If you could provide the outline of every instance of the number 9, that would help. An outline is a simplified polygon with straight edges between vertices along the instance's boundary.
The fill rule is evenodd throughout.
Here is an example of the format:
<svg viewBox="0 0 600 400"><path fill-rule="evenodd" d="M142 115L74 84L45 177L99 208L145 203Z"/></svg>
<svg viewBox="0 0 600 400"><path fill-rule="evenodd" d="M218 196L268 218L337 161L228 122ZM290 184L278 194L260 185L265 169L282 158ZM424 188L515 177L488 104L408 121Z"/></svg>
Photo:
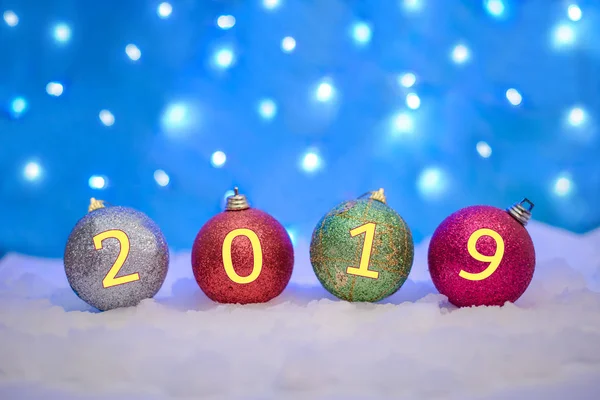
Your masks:
<svg viewBox="0 0 600 400"><path fill-rule="evenodd" d="M474 232L469 238L467 248L470 255L476 260L483 262L489 262L488 268L478 273L470 273L463 270L459 271L459 276L465 279L473 281L480 281L486 279L494 273L500 264L504 255L505 245L501 235L491 229L483 228ZM483 236L488 236L494 239L496 243L496 250L494 254L490 256L484 255L478 252L476 248L477 241Z"/></svg>

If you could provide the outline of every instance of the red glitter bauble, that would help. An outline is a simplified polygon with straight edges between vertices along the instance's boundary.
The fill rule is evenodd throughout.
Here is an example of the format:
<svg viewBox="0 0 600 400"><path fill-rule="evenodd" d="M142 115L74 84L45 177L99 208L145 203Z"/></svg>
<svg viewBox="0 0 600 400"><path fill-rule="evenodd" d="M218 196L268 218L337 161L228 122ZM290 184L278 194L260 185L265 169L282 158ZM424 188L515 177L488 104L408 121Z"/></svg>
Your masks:
<svg viewBox="0 0 600 400"><path fill-rule="evenodd" d="M506 302L514 302L525 292L533 277L535 265L535 252L533 243L524 225L504 210L489 206L470 206L457 211L444 220L435 231L431 240L428 253L429 270L434 284L440 293L448 297L449 301L458 307L489 305L502 305Z"/></svg>
<svg viewBox="0 0 600 400"><path fill-rule="evenodd" d="M192 266L195 277L202 290L211 300L222 303L238 303L242 304L266 302L278 296L286 287L291 277L294 260L293 247L287 231L278 221L268 214L257 209L248 208L243 210L225 211L213 217L200 230L195 240L192 251ZM230 263L227 269L225 264L229 258ZM252 281L239 283L244 279Z"/></svg>

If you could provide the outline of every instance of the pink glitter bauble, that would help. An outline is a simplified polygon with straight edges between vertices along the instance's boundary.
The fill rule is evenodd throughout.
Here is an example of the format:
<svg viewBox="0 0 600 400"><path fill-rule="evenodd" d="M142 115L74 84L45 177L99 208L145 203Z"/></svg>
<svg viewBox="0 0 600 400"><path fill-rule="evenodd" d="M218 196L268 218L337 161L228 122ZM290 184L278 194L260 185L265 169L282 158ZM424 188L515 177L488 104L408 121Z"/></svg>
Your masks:
<svg viewBox="0 0 600 400"><path fill-rule="evenodd" d="M460 307L488 305L502 305L506 302L514 302L525 292L533 277L535 266L535 252L533 243L525 227L505 210L489 206L470 206L462 209L450 215L436 229L431 240L428 253L429 270L434 284L440 293L446 296L451 303Z"/></svg>

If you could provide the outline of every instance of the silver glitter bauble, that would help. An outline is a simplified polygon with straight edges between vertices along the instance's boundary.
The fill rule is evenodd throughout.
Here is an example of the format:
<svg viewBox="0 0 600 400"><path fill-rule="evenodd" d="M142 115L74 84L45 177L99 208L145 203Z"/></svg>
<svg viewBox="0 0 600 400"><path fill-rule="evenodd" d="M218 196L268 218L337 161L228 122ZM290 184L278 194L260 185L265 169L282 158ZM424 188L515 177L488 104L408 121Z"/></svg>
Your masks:
<svg viewBox="0 0 600 400"><path fill-rule="evenodd" d="M105 310L136 305L144 299L153 297L160 289L166 277L169 261L169 253L166 241L158 226L145 214L127 207L103 207L102 203L92 199L91 212L78 221L67 241L64 258L65 272L71 287L80 298L92 306L100 310Z"/></svg>

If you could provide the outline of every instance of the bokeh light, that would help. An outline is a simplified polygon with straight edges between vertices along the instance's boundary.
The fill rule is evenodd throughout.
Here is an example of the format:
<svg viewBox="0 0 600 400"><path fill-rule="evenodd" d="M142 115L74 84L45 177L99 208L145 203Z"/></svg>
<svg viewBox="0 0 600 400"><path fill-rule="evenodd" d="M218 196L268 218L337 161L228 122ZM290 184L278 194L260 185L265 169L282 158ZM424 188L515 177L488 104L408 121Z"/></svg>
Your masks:
<svg viewBox="0 0 600 400"><path fill-rule="evenodd" d="M170 177L169 176L164 170L160 169L159 169L155 171L153 175L156 182L159 186L164 187L168 185L170 181Z"/></svg>
<svg viewBox="0 0 600 400"><path fill-rule="evenodd" d="M135 61L139 60L141 56L141 52L139 48L134 44L128 44L125 49L125 51L127 55L131 60Z"/></svg>
<svg viewBox="0 0 600 400"><path fill-rule="evenodd" d="M280 4L280 0L263 0L263 5L265 9L271 10L276 9Z"/></svg>
<svg viewBox="0 0 600 400"><path fill-rule="evenodd" d="M396 114L393 120L393 124L395 132L400 133L409 133L413 132L414 127L414 123L413 118L409 113L405 112L401 112Z"/></svg>
<svg viewBox="0 0 600 400"><path fill-rule="evenodd" d="M514 106L520 105L522 101L522 96L516 89L512 88L511 88L506 91L506 97L510 104Z"/></svg>
<svg viewBox="0 0 600 400"><path fill-rule="evenodd" d="M221 69L226 69L232 66L235 60L235 55L232 49L228 48L223 48L216 51L214 55L214 62L217 67Z"/></svg>
<svg viewBox="0 0 600 400"><path fill-rule="evenodd" d="M71 36L71 29L68 24L62 23L58 23L60 24L55 25L53 32L54 37L56 41L61 42L67 42L70 40Z"/></svg>
<svg viewBox="0 0 600 400"><path fill-rule="evenodd" d="M289 36L287 36L282 39L281 45L281 49L286 53L290 53L295 49L296 45L296 41L293 37Z"/></svg>
<svg viewBox="0 0 600 400"><path fill-rule="evenodd" d="M553 186L553 191L556 196L563 197L570 195L573 189L573 182L568 174L562 174L555 179Z"/></svg>
<svg viewBox="0 0 600 400"><path fill-rule="evenodd" d="M319 83L317 87L315 95L317 100L321 102L326 102L332 99L334 95L335 91L334 87L331 83L327 81L322 81L324 82Z"/></svg>
<svg viewBox="0 0 600 400"><path fill-rule="evenodd" d="M579 6L575 4L572 4L568 6L567 10L568 16L570 20L576 22L582 19L582 12Z"/></svg>
<svg viewBox="0 0 600 400"><path fill-rule="evenodd" d="M159 17L165 19L169 17L172 13L173 8L171 4L167 2L161 2L157 8L157 13Z"/></svg>
<svg viewBox="0 0 600 400"><path fill-rule="evenodd" d="M3 18L6 24L10 27L14 27L19 23L19 19L17 15L12 11L8 10L3 13Z"/></svg>
<svg viewBox="0 0 600 400"><path fill-rule="evenodd" d="M421 101L419 97L416 93L409 93L406 97L406 103L407 107L413 110L415 110L419 108L421 104Z"/></svg>
<svg viewBox="0 0 600 400"><path fill-rule="evenodd" d="M113 114L108 110L104 109L105 110L101 110L99 114L99 118L102 123L103 124L108 127L112 126L115 122L115 118Z"/></svg>
<svg viewBox="0 0 600 400"><path fill-rule="evenodd" d="M503 16L505 10L505 6L502 0L484 0L485 7L487 12L492 16L495 17L499 17Z"/></svg>
<svg viewBox="0 0 600 400"><path fill-rule="evenodd" d="M574 28L572 26L565 24L560 24L554 29L553 36L553 41L556 48L571 46L575 42L576 36Z"/></svg>
<svg viewBox="0 0 600 400"><path fill-rule="evenodd" d="M97 175L92 175L88 181L89 188L101 190L106 188L108 184L108 180L105 176Z"/></svg>
<svg viewBox="0 0 600 400"><path fill-rule="evenodd" d="M304 171L310 173L317 171L321 166L321 161L319 155L313 151L309 151L303 155L301 162L301 166Z"/></svg>
<svg viewBox="0 0 600 400"><path fill-rule="evenodd" d="M20 96L15 98L11 101L10 110L11 115L15 118L18 118L22 116L26 111L28 107L28 105L27 100L23 97Z"/></svg>
<svg viewBox="0 0 600 400"><path fill-rule="evenodd" d="M573 126L576 127L582 126L585 123L586 119L586 114L584 110L580 107L573 107L569 112L567 118L568 123Z"/></svg>
<svg viewBox="0 0 600 400"><path fill-rule="evenodd" d="M231 29L235 26L236 20L234 16L232 15L222 15L218 17L217 22L217 26L222 29L225 30Z"/></svg>
<svg viewBox="0 0 600 400"><path fill-rule="evenodd" d="M211 163L214 167L219 168L224 166L227 158L225 153L222 151L216 151L212 154L211 159Z"/></svg>
<svg viewBox="0 0 600 400"><path fill-rule="evenodd" d="M417 181L417 187L423 198L430 199L437 199L444 193L447 187L447 178L444 172L440 168L434 167L428 167L421 172Z"/></svg>
<svg viewBox="0 0 600 400"><path fill-rule="evenodd" d="M276 104L273 100L269 99L264 99L259 102L258 110L259 114L263 119L268 120L274 118L277 112L277 108Z"/></svg>
<svg viewBox="0 0 600 400"><path fill-rule="evenodd" d="M416 82L416 75L413 73L409 72L401 75L398 79L399 84L404 87L407 88L411 88Z"/></svg>
<svg viewBox="0 0 600 400"><path fill-rule="evenodd" d="M453 62L457 64L461 64L465 63L469 60L470 56L470 52L466 45L462 44L457 44L453 49L451 55Z"/></svg>
<svg viewBox="0 0 600 400"><path fill-rule="evenodd" d="M63 89L64 89L62 84L58 82L49 82L46 86L46 92L50 95L55 97L59 97L63 93Z"/></svg>
<svg viewBox="0 0 600 400"><path fill-rule="evenodd" d="M29 181L33 181L37 180L41 177L42 171L40 164L34 161L30 161L24 166L23 173L24 178Z"/></svg>
<svg viewBox="0 0 600 400"><path fill-rule="evenodd" d="M354 40L357 44L362 45L366 44L370 42L372 33L370 25L364 22L358 22L353 25L352 31L352 35Z"/></svg>
<svg viewBox="0 0 600 400"><path fill-rule="evenodd" d="M490 157L492 153L492 149L488 143L484 141L481 141L476 144L476 149L479 155L483 158L488 158Z"/></svg>
<svg viewBox="0 0 600 400"><path fill-rule="evenodd" d="M402 0L402 4L403 8L407 11L411 11L412 12L421 10L423 6L423 1L426 1L424 0Z"/></svg>

